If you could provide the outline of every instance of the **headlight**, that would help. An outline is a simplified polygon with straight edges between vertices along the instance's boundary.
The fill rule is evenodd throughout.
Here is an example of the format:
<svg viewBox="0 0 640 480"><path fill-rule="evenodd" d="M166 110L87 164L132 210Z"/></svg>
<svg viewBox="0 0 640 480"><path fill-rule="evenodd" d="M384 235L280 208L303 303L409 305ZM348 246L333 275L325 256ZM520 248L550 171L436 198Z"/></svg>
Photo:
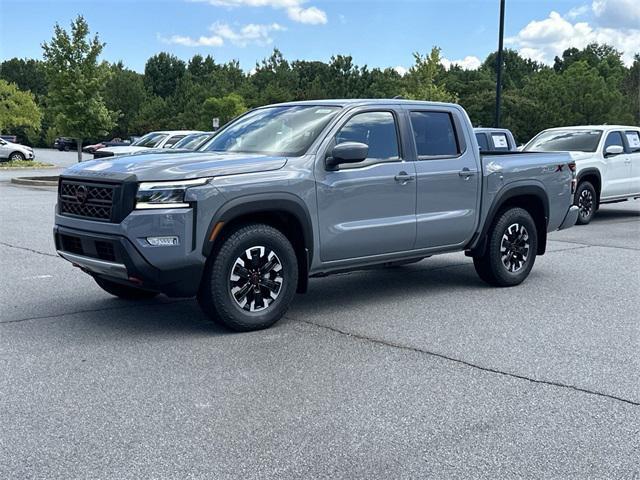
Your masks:
<svg viewBox="0 0 640 480"><path fill-rule="evenodd" d="M184 201L186 189L190 187L203 185L209 182L212 178L201 178L192 180L159 182L145 182L139 184L136 200L136 209L173 208L188 208L190 205Z"/></svg>

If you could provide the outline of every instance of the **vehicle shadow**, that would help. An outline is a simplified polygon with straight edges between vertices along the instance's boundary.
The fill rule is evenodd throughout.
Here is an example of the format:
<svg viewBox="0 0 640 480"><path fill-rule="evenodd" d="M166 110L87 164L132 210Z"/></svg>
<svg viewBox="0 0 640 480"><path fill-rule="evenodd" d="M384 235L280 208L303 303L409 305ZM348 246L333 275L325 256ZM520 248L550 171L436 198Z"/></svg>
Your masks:
<svg viewBox="0 0 640 480"><path fill-rule="evenodd" d="M346 312L348 308L375 303L417 302L417 297L427 308L430 297L445 292L449 293L454 289L460 291L489 287L477 277L471 260L461 256L460 260L454 260L443 265L441 261L436 265L430 267L428 259L414 265L359 271L316 279L311 279L308 294L297 296L292 307L293 317L310 312L318 314L335 309L337 305Z"/></svg>
<svg viewBox="0 0 640 480"><path fill-rule="evenodd" d="M591 222L592 223L597 223L615 220L636 219L640 219L640 201L636 201L633 206L636 208L621 208L622 205L625 205L630 202L625 202L620 204L602 205L596 213Z"/></svg>

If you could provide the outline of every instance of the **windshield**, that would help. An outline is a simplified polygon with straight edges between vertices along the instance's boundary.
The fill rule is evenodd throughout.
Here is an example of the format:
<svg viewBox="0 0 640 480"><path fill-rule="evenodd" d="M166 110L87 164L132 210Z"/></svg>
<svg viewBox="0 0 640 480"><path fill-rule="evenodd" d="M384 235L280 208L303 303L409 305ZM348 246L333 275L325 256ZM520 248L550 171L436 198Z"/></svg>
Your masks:
<svg viewBox="0 0 640 480"><path fill-rule="evenodd" d="M176 143L171 147L174 149L181 149L194 150L196 149L213 136L209 133L199 133L197 134L192 134L185 137Z"/></svg>
<svg viewBox="0 0 640 480"><path fill-rule="evenodd" d="M531 141L524 149L526 151L565 151L592 152L596 151L602 134L602 130L562 130L560 131L550 131L542 132Z"/></svg>
<svg viewBox="0 0 640 480"><path fill-rule="evenodd" d="M152 132L145 135L130 145L136 146L152 148L156 147L159 143L169 135L162 133L156 133Z"/></svg>
<svg viewBox="0 0 640 480"><path fill-rule="evenodd" d="M286 156L299 156L305 153L314 141L337 113L341 107L317 106L291 106L269 107L252 111L232 123L214 137L203 149L204 151L221 152L259 153Z"/></svg>

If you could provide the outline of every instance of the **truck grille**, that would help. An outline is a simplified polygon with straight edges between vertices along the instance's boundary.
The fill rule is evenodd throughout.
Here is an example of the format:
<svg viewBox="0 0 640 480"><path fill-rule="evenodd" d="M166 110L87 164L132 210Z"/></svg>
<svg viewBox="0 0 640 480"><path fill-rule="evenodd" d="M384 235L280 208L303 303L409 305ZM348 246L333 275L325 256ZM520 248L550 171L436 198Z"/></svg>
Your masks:
<svg viewBox="0 0 640 480"><path fill-rule="evenodd" d="M59 206L61 215L81 217L104 221L111 221L116 186L108 184L100 184L62 179L59 185Z"/></svg>

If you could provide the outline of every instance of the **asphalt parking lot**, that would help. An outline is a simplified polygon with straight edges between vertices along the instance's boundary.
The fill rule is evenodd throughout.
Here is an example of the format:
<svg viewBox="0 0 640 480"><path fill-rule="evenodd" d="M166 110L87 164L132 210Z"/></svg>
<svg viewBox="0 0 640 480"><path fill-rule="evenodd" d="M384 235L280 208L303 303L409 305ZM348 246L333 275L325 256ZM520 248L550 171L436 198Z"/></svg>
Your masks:
<svg viewBox="0 0 640 480"><path fill-rule="evenodd" d="M592 224L551 234L547 256L539 257L528 281L512 289L492 289L477 279L471 260L460 254L437 256L409 266L353 273L312 280L309 294L297 297L286 318L270 330L236 335L210 324L193 300L167 299L132 303L109 297L87 276L56 256L51 236L55 189L11 186L8 171L0 173L0 272L0 478L350 478L640 478L640 201L604 206Z"/></svg>

